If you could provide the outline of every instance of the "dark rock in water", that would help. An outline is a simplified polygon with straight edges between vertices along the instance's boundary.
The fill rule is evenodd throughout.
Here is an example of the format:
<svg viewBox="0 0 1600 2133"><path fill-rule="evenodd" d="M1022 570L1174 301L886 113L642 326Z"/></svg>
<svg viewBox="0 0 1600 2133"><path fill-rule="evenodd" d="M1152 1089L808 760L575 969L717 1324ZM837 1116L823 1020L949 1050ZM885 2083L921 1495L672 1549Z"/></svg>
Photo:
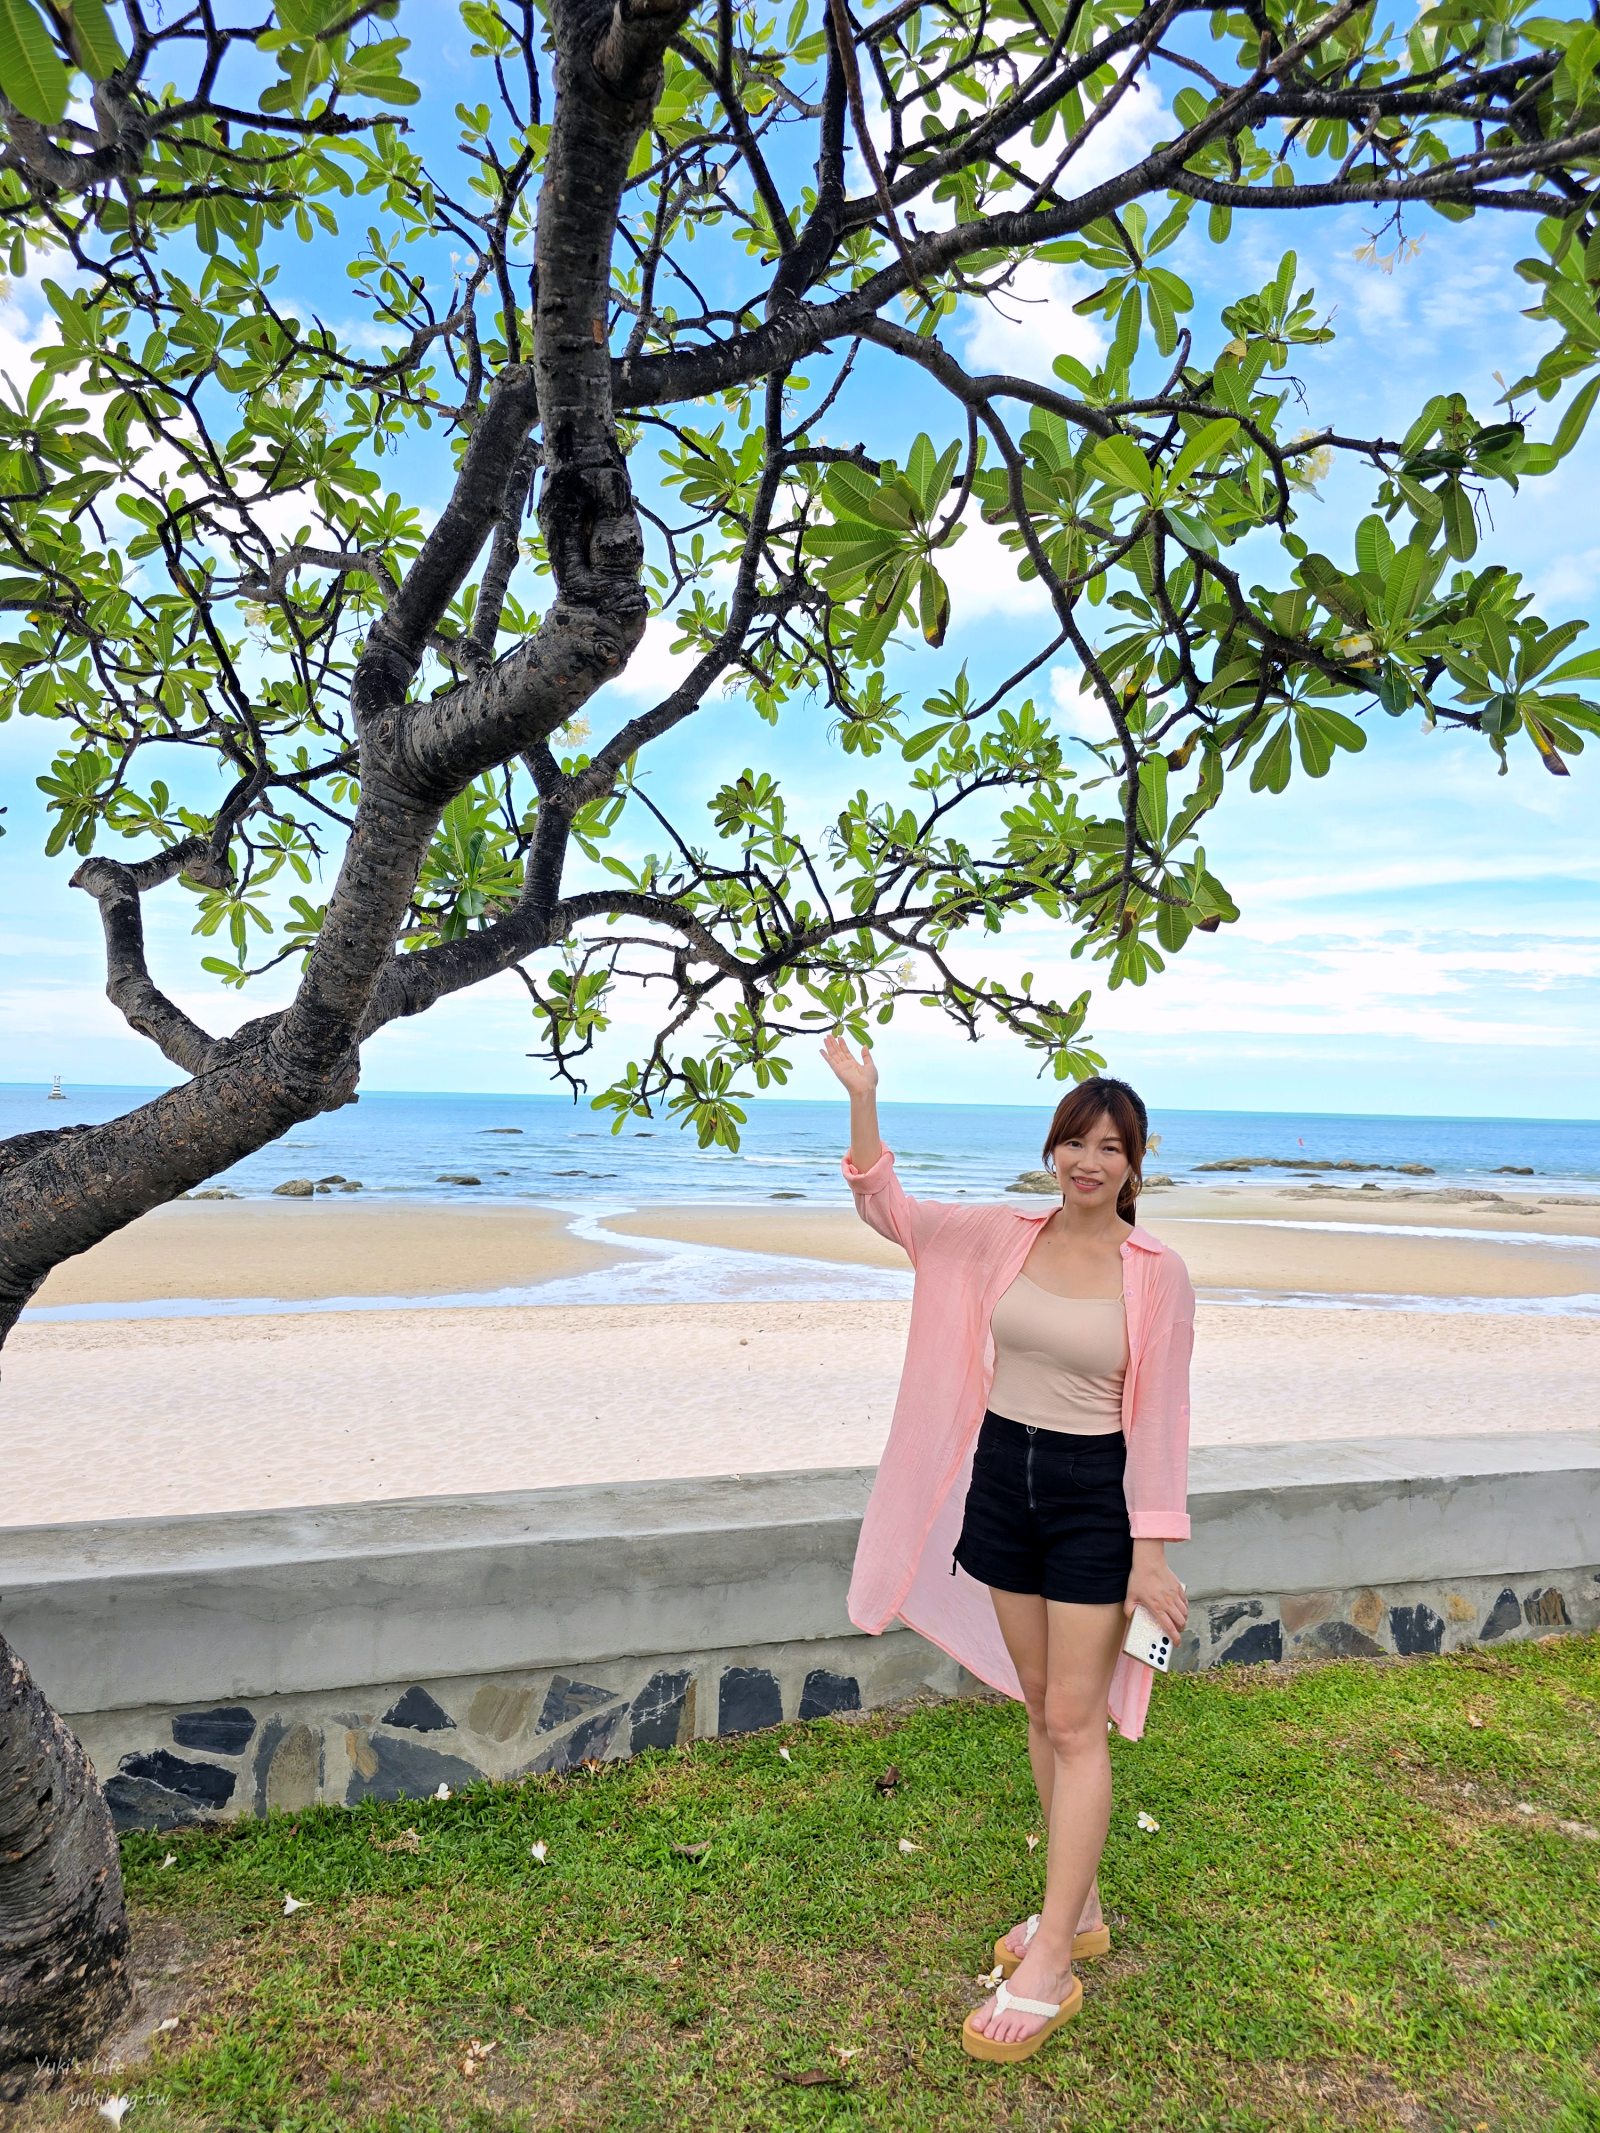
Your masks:
<svg viewBox="0 0 1600 2133"><path fill-rule="evenodd" d="M808 1197L804 1191L778 1189L769 1192L769 1198L784 1200L800 1200Z"/></svg>
<svg viewBox="0 0 1600 2133"><path fill-rule="evenodd" d="M339 1188L342 1192L357 1192L364 1189L361 1181L346 1179Z"/></svg>
<svg viewBox="0 0 1600 2133"><path fill-rule="evenodd" d="M1247 1171L1259 1168L1275 1168L1300 1171L1308 1167L1308 1158L1241 1157L1213 1160L1196 1164L1193 1168L1198 1172L1227 1171ZM1389 1171L1410 1175L1435 1175L1432 1166L1416 1162L1399 1164L1351 1159L1331 1159L1311 1165L1318 1171Z"/></svg>
<svg viewBox="0 0 1600 2133"><path fill-rule="evenodd" d="M315 1187L312 1181L307 1179L293 1179L283 1182L272 1188L273 1196L310 1197L314 1196Z"/></svg>
<svg viewBox="0 0 1600 2133"><path fill-rule="evenodd" d="M1505 1164L1496 1167L1491 1174L1500 1174L1530 1176L1535 1175L1534 1166L1520 1166Z"/></svg>
<svg viewBox="0 0 1600 2133"><path fill-rule="evenodd" d="M480 1133L492 1135L523 1135L524 1129L512 1126L498 1126L493 1128L479 1129Z"/></svg>
<svg viewBox="0 0 1600 2133"><path fill-rule="evenodd" d="M1032 1170L1021 1173L1005 1190L1009 1192L1040 1193L1060 1193L1059 1179L1054 1171Z"/></svg>
<svg viewBox="0 0 1600 2133"><path fill-rule="evenodd" d="M441 1174L436 1178L436 1182L445 1183L461 1186L476 1186L482 1183L481 1178L473 1174Z"/></svg>
<svg viewBox="0 0 1600 2133"><path fill-rule="evenodd" d="M238 1200L241 1196L236 1192L223 1188L211 1188L179 1196L194 1200L220 1201L225 1200Z"/></svg>
<svg viewBox="0 0 1600 2133"><path fill-rule="evenodd" d="M320 1178L315 1182L320 1186L327 1186L343 1184L347 1182L343 1174L334 1173Z"/></svg>

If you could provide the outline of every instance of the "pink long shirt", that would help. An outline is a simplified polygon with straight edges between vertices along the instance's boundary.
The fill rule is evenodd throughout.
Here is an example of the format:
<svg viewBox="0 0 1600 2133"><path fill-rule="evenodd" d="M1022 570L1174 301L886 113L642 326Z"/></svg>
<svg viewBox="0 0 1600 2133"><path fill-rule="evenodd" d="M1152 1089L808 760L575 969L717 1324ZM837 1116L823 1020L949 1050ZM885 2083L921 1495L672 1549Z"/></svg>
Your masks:
<svg viewBox="0 0 1600 2133"><path fill-rule="evenodd" d="M988 1588L951 1564L995 1360L990 1320L995 1303L1020 1268L1056 1202L1036 1208L931 1201L907 1196L895 1173L893 1152L887 1146L866 1170L857 1170L847 1152L841 1166L863 1220L905 1249L915 1271L907 1347L887 1441L863 1518L846 1611L857 1628L879 1635L895 1617L958 1659L972 1673L1020 1701L1021 1685L999 1629ZM1188 1377L1194 1334L1195 1295L1185 1263L1176 1252L1137 1223L1121 1245L1129 1352L1122 1397L1122 1425L1127 1446L1123 1488L1134 1538L1187 1539ZM1109 1683L1108 1714L1124 1738L1142 1735L1154 1670L1124 1652L1119 1654Z"/></svg>

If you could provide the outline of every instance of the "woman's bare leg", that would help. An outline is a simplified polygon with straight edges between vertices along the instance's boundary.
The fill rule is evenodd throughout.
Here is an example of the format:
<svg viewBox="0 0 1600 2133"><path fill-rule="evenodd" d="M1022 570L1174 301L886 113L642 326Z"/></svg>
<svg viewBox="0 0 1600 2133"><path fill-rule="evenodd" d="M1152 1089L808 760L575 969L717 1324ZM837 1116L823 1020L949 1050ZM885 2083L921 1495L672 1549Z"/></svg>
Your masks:
<svg viewBox="0 0 1600 2133"><path fill-rule="evenodd" d="M1072 1990L1071 1945L1094 1883L1111 1816L1111 1772L1106 1730L1107 1698L1125 1621L1122 1603L1087 1604L1044 1602L1047 1615L1045 1729L1053 1757L1046 1891L1037 1932L1009 1985L1017 1996L1058 2002ZM1015 2012L997 2013L993 1998L973 2017L975 2027L998 2041L1022 2040L1037 2030L1043 2018Z"/></svg>
<svg viewBox="0 0 1600 2133"><path fill-rule="evenodd" d="M1027 1741L1029 1758L1040 1803L1043 1833L1050 1831L1057 1757L1046 1725L1046 1688L1048 1677L1049 1604L1040 1595L1017 1594L990 1587L997 1620L1022 1688L1027 1712ZM1093 1877L1078 1925L1079 1932L1103 1923L1097 1876ZM1021 1922L1006 1935L1008 1945L1018 1957L1026 1953Z"/></svg>

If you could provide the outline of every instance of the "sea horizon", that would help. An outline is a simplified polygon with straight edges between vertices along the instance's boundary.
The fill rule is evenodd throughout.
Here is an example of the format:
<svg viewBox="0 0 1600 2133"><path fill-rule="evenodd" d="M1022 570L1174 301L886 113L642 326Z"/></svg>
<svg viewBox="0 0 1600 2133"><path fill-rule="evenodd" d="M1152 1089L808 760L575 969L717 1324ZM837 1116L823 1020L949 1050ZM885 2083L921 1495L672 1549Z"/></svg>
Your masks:
<svg viewBox="0 0 1600 2133"><path fill-rule="evenodd" d="M559 1092L362 1091L359 1102L315 1117L207 1181L213 1188L259 1198L292 1179L357 1186L368 1197L446 1200L529 1200L581 1210L629 1205L848 1200L839 1162L849 1136L847 1099L761 1095L747 1100L740 1150L700 1149L693 1133L660 1113L650 1121L629 1118L614 1136L610 1118ZM1440 1114L1192 1109L1151 1106L1146 1174L1184 1184L1305 1183L1316 1175L1375 1183L1381 1191L1451 1187L1577 1193L1600 1187L1600 1121ZM1063 1084L1025 1105L879 1100L880 1127L906 1188L933 1196L997 1196L1040 1163L1040 1145ZM43 1082L0 1082L0 1138L62 1124L103 1122L163 1093L162 1085L66 1083L58 1103ZM1206 1166L1251 1158L1262 1167L1230 1171Z"/></svg>

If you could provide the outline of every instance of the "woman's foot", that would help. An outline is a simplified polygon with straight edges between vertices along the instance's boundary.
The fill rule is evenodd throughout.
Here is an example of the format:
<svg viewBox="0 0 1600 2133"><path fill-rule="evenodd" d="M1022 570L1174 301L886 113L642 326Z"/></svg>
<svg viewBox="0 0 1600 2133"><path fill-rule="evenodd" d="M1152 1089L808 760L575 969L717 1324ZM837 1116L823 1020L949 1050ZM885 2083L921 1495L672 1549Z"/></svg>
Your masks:
<svg viewBox="0 0 1600 2133"><path fill-rule="evenodd" d="M1026 1939L1026 1919L1013 1927L1004 1939L1004 1946L1020 1960L1029 1952L1029 1944ZM1076 1932L1082 1934L1099 1929L1104 1923L1101 1907L1091 1899L1079 1921ZM1010 1982L1015 1990L1015 1977Z"/></svg>
<svg viewBox="0 0 1600 2133"><path fill-rule="evenodd" d="M1052 2003L1064 2003L1074 1991L1074 1974L1070 1960L1062 1961L1040 1945L1043 1935L1042 1928L1031 1945L1027 1956L1007 1982L1012 1996ZM997 2042L1019 2042L1037 2033L1047 2018L1010 2009L1000 2013L995 1995L991 1995L970 2019L973 2028Z"/></svg>

